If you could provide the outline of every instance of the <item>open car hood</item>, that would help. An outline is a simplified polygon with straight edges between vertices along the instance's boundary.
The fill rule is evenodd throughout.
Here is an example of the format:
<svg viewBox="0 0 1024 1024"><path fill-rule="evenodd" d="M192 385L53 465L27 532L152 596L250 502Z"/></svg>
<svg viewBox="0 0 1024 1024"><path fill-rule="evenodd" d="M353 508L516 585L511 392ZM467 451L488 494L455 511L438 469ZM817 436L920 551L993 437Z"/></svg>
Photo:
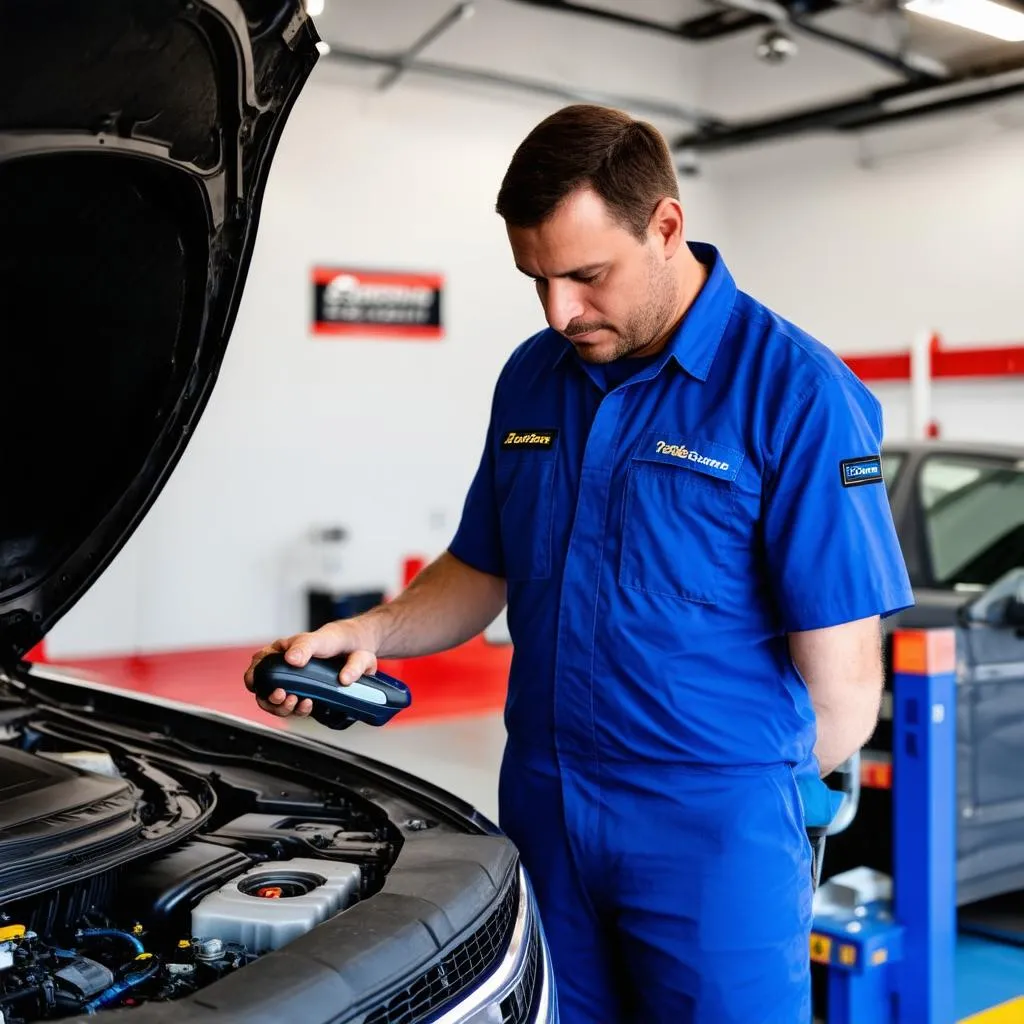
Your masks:
<svg viewBox="0 0 1024 1024"><path fill-rule="evenodd" d="M11 667L77 601L123 546L157 496L182 453L211 393L239 306L273 155L288 115L317 58L317 35L299 0L112 0L102 3L44 0L30 4L0 2L0 343L3 358L0 526L0 667Z"/></svg>

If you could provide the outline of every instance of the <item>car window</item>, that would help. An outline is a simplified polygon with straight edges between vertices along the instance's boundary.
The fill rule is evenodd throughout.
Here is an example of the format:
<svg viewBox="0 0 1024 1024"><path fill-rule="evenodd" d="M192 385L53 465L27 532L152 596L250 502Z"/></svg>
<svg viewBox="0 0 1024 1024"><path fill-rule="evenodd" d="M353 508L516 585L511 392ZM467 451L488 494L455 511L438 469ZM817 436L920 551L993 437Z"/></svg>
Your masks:
<svg viewBox="0 0 1024 1024"><path fill-rule="evenodd" d="M972 458L968 456L930 456L923 465L919 480L919 493L934 578L939 586L989 585L1012 568L1024 567L1024 464Z"/></svg>
<svg viewBox="0 0 1024 1024"><path fill-rule="evenodd" d="M894 483L905 460L904 453L887 452L882 454L881 459L883 479L888 493L891 496Z"/></svg>

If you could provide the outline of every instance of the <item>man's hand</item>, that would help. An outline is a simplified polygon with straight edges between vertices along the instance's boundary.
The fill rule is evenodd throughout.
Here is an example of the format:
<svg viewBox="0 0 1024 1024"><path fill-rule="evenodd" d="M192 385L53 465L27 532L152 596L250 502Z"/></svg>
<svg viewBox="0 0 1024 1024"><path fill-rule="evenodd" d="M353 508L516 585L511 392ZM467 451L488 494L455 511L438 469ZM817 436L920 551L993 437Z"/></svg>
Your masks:
<svg viewBox="0 0 1024 1024"><path fill-rule="evenodd" d="M313 632L301 633L275 642L255 653L244 676L246 688L254 690L253 670L261 659L271 653L283 652L290 665L305 666L311 657L331 657L345 653L350 655L339 676L342 685L350 684L366 673L376 671L378 658L410 658L451 649L479 634L500 612L505 603L505 580L478 571L445 552L418 574L406 590L390 601L353 618L330 623ZM270 694L269 701L256 700L263 710L281 717L310 715L313 702L296 698L279 689Z"/></svg>
<svg viewBox="0 0 1024 1024"><path fill-rule="evenodd" d="M313 632L305 632L275 641L255 653L244 675L245 684L251 693L254 689L254 669L263 658L270 654L282 652L289 663L298 667L306 665L311 657L331 657L345 653L350 654L339 676L341 685L349 685L365 673L377 670L377 657L371 630L357 620L344 620L330 623ZM273 691L266 701L256 698L258 704L263 710L280 717L292 715L303 717L310 715L313 704L308 698L301 701L279 688Z"/></svg>
<svg viewBox="0 0 1024 1024"><path fill-rule="evenodd" d="M826 776L860 749L873 733L877 723L884 681L879 618L875 616L827 628L790 634L789 642L792 659L805 681L816 712L818 740L815 749L822 777Z"/></svg>

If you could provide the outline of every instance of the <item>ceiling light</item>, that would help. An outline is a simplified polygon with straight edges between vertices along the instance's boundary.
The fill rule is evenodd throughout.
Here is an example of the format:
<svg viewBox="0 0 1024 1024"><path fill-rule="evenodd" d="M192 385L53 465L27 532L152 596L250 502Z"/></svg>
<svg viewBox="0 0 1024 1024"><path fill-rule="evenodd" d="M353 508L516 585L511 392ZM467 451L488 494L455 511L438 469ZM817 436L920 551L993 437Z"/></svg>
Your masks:
<svg viewBox="0 0 1024 1024"><path fill-rule="evenodd" d="M1024 42L1024 12L1012 9L990 0L909 0L905 6L908 11L991 36L1009 42Z"/></svg>
<svg viewBox="0 0 1024 1024"><path fill-rule="evenodd" d="M315 44L318 52L322 55L326 55L330 53L330 45L326 41L320 40Z"/></svg>
<svg viewBox="0 0 1024 1024"><path fill-rule="evenodd" d="M311 17L318 17L324 12L325 0L305 0L305 7L307 14Z"/></svg>
<svg viewBox="0 0 1024 1024"><path fill-rule="evenodd" d="M797 53L797 46L794 40L786 34L776 29L770 29L759 41L755 51L758 58L768 63L775 64L784 62Z"/></svg>

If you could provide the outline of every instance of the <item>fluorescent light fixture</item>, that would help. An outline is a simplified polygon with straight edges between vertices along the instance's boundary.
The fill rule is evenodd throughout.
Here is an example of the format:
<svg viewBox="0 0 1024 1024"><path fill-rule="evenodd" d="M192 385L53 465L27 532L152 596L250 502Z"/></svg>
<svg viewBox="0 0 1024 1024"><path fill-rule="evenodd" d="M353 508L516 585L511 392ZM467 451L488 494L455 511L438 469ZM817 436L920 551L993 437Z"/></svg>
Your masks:
<svg viewBox="0 0 1024 1024"><path fill-rule="evenodd" d="M1024 12L1012 9L990 0L910 0L905 5L905 10L1010 42L1024 42Z"/></svg>
<svg viewBox="0 0 1024 1024"><path fill-rule="evenodd" d="M321 55L326 55L330 53L330 45L326 41L320 40L315 44L316 48Z"/></svg>
<svg viewBox="0 0 1024 1024"><path fill-rule="evenodd" d="M305 0L305 7L307 14L311 17L316 17L320 15L324 12L325 0Z"/></svg>

